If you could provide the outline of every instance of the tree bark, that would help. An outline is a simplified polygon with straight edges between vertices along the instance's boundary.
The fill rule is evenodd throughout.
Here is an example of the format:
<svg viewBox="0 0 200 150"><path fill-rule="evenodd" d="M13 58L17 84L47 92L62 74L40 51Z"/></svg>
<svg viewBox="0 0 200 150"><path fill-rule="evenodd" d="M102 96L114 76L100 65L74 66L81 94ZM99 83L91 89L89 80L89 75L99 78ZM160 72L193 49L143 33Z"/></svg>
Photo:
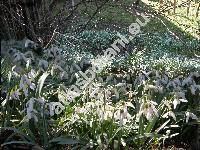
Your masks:
<svg viewBox="0 0 200 150"><path fill-rule="evenodd" d="M4 0L2 1L1 2L1 9L0 11L2 20L4 20L3 23L4 24L5 20L8 24L9 25L5 28L9 28L10 31L9 31L12 36L12 38L19 39L20 39L25 36L32 40L37 40L36 34L37 32L39 20L39 15L38 10L41 4L41 0ZM6 38L5 32L4 34L5 38Z"/></svg>
<svg viewBox="0 0 200 150"><path fill-rule="evenodd" d="M190 8L191 0L188 0L187 5L187 16L189 16L189 12Z"/></svg>
<svg viewBox="0 0 200 150"><path fill-rule="evenodd" d="M198 17L200 6L200 2L197 7L196 15L196 19Z"/></svg>
<svg viewBox="0 0 200 150"><path fill-rule="evenodd" d="M160 0L159 3L159 10L158 10L160 13L162 6L163 8L163 0Z"/></svg>
<svg viewBox="0 0 200 150"><path fill-rule="evenodd" d="M176 12L176 2L177 4L176 0L174 0L173 7L173 11L175 15Z"/></svg>

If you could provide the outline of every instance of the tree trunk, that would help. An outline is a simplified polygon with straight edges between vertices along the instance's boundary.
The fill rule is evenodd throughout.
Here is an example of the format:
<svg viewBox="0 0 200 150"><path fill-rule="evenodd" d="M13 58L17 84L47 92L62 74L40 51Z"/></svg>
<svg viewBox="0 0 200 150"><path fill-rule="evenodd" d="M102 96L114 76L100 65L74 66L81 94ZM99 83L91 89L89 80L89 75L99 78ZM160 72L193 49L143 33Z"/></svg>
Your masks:
<svg viewBox="0 0 200 150"><path fill-rule="evenodd" d="M196 16L197 19L198 15L200 7L200 2L197 7Z"/></svg>
<svg viewBox="0 0 200 150"><path fill-rule="evenodd" d="M175 15L176 7L176 0L174 0L173 7L173 11Z"/></svg>
<svg viewBox="0 0 200 150"><path fill-rule="evenodd" d="M189 12L190 8L191 0L188 0L187 5L187 16L189 16Z"/></svg>
<svg viewBox="0 0 200 150"><path fill-rule="evenodd" d="M163 0L160 0L159 3L159 12L160 12L163 6Z"/></svg>
<svg viewBox="0 0 200 150"><path fill-rule="evenodd" d="M32 40L36 41L37 39L36 33L38 32L39 16L38 10L41 4L41 1L43 0L5 0L1 1L1 8L0 12L2 21L3 19L3 24L7 24L8 25L7 27L3 27L1 33L4 29L5 30L3 34L2 38L4 38L8 37L7 33L5 32L6 30L4 28L8 28L10 33L9 33L12 37L13 38L19 40L25 37L25 36Z"/></svg>
<svg viewBox="0 0 200 150"><path fill-rule="evenodd" d="M37 28L38 30L39 18L38 10L41 4L41 0L24 0L22 5L21 5L23 13L24 21L24 22L26 26L26 34L28 38L34 41L37 41L37 37L36 33L38 33Z"/></svg>

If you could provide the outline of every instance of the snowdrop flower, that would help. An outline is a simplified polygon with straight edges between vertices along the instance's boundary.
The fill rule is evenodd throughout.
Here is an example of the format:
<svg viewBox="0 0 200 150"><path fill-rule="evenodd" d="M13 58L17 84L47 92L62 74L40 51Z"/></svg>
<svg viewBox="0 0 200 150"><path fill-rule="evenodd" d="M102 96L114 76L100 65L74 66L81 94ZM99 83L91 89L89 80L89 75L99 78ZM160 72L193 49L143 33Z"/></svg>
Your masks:
<svg viewBox="0 0 200 150"><path fill-rule="evenodd" d="M191 85L190 88L192 94L195 95L196 89L194 85Z"/></svg>
<svg viewBox="0 0 200 150"><path fill-rule="evenodd" d="M17 62L21 60L22 60L27 63L28 58L26 58L24 54L19 52L18 52L14 54L14 60L12 61Z"/></svg>
<svg viewBox="0 0 200 150"><path fill-rule="evenodd" d="M29 58L27 58L26 61L26 68L28 69L31 63L31 59Z"/></svg>
<svg viewBox="0 0 200 150"><path fill-rule="evenodd" d="M28 78L31 78L29 79L34 80L35 76L36 78L36 73L32 68L31 70L28 74Z"/></svg>
<svg viewBox="0 0 200 150"><path fill-rule="evenodd" d="M44 104L46 100L45 101L44 97L39 97L41 98L36 99L36 101L43 105L44 105Z"/></svg>
<svg viewBox="0 0 200 150"><path fill-rule="evenodd" d="M114 77L113 75L109 75L108 77L107 75L106 82L106 83L112 80Z"/></svg>
<svg viewBox="0 0 200 150"><path fill-rule="evenodd" d="M156 115L158 118L159 114L158 116L158 111L155 106L157 105L157 103L152 101L150 101L146 103L142 103L139 114L138 113L138 117L139 117L143 114L146 116L147 120L151 120L154 115Z"/></svg>
<svg viewBox="0 0 200 150"><path fill-rule="evenodd" d="M109 101L111 98L112 94L110 90L109 89L105 89L105 96L104 96L107 101Z"/></svg>
<svg viewBox="0 0 200 150"><path fill-rule="evenodd" d="M144 91L145 89L146 91L149 90L154 90L152 91L158 92L159 90L157 89L159 88L153 85L145 85Z"/></svg>
<svg viewBox="0 0 200 150"><path fill-rule="evenodd" d="M145 114L146 112L146 116L147 120L151 120L154 115L155 114L158 118L158 112L155 108L151 107L149 107L147 108Z"/></svg>
<svg viewBox="0 0 200 150"><path fill-rule="evenodd" d="M25 84L29 85L31 83L29 79L28 79L26 75L22 75L20 82L20 88L22 88Z"/></svg>
<svg viewBox="0 0 200 150"><path fill-rule="evenodd" d="M130 99L134 97L132 96L135 96L139 93L135 91L128 91L127 94L129 98Z"/></svg>
<svg viewBox="0 0 200 150"><path fill-rule="evenodd" d="M105 120L109 120L108 119L113 117L114 113L114 108L111 106L107 104L106 103L105 108L102 106L101 105L101 109L97 111L97 113L101 121Z"/></svg>
<svg viewBox="0 0 200 150"><path fill-rule="evenodd" d="M61 71L59 75L61 79L69 79L69 77L66 71L62 71L62 73Z"/></svg>
<svg viewBox="0 0 200 150"><path fill-rule="evenodd" d="M139 85L145 85L145 76L144 75L140 73L138 77L135 79L134 84L134 85L138 84Z"/></svg>
<svg viewBox="0 0 200 150"><path fill-rule="evenodd" d="M181 83L179 79L181 77L178 77L173 80L168 82L170 83L167 84L167 86L168 90L170 88L168 87L173 87L175 89L180 89L181 85Z"/></svg>
<svg viewBox="0 0 200 150"><path fill-rule="evenodd" d="M196 77L200 77L200 73L198 72L194 72L192 73L191 74L191 75Z"/></svg>
<svg viewBox="0 0 200 150"><path fill-rule="evenodd" d="M120 126L125 125L128 121L129 123L130 118L131 120L131 116L128 112L127 109L123 108L125 109L120 109L118 110L114 113L114 117L116 121L119 120L119 124Z"/></svg>
<svg viewBox="0 0 200 150"><path fill-rule="evenodd" d="M33 110L34 100L32 97L27 103L26 107L27 105L27 111L26 109L27 113L27 116L29 120L32 118L37 122L38 122L38 119L36 115L34 114L38 112L34 109Z"/></svg>
<svg viewBox="0 0 200 150"><path fill-rule="evenodd" d="M163 84L167 84L169 80L167 75L164 75L164 76L161 80Z"/></svg>
<svg viewBox="0 0 200 150"><path fill-rule="evenodd" d="M172 81L169 81L166 87L168 90L169 88L170 87L174 85Z"/></svg>
<svg viewBox="0 0 200 150"><path fill-rule="evenodd" d="M77 107L76 106L75 111L77 114L83 114L87 113L87 110L85 108Z"/></svg>
<svg viewBox="0 0 200 150"><path fill-rule="evenodd" d="M173 80L173 84L174 82L177 86L181 86L181 83L179 77L180 79L180 76L176 78Z"/></svg>
<svg viewBox="0 0 200 150"><path fill-rule="evenodd" d="M22 58L20 54L21 53L15 53L14 56L14 60L12 61L16 62L20 61Z"/></svg>
<svg viewBox="0 0 200 150"><path fill-rule="evenodd" d="M195 95L197 89L199 89L200 91L200 85L199 85L194 84L190 86L191 93L194 95Z"/></svg>
<svg viewBox="0 0 200 150"><path fill-rule="evenodd" d="M23 89L25 96L28 96L28 86L33 90L37 89L36 88L35 84L33 83L31 83L31 82L26 75L23 75L21 78L20 83L19 87L20 85L20 89Z"/></svg>
<svg viewBox="0 0 200 150"><path fill-rule="evenodd" d="M61 55L61 49L60 49L57 47L51 47L51 48L47 50L47 53L48 57L55 58L59 58Z"/></svg>
<svg viewBox="0 0 200 150"><path fill-rule="evenodd" d="M35 59L32 51L28 51L23 54L27 57L29 56L31 60L34 60Z"/></svg>
<svg viewBox="0 0 200 150"><path fill-rule="evenodd" d="M111 118L114 113L114 119L117 121L119 121L119 125L121 126L124 125L132 119L131 115L128 113L128 107L130 107L135 108L131 102L123 102L121 103L122 102L118 103L120 106L117 106L117 111L114 112L115 108L114 107L110 107L111 109L110 108L111 113L110 111L110 116Z"/></svg>
<svg viewBox="0 0 200 150"><path fill-rule="evenodd" d="M153 107L149 107L147 108L145 114L146 112L146 116L147 120L151 120L152 116L153 118L154 112L152 108Z"/></svg>
<svg viewBox="0 0 200 150"><path fill-rule="evenodd" d="M26 86L24 76L22 76L20 80L20 85L19 83L20 89L22 89Z"/></svg>
<svg viewBox="0 0 200 150"><path fill-rule="evenodd" d="M30 86L29 84L30 89L35 90L36 88L36 87L34 83L30 83Z"/></svg>
<svg viewBox="0 0 200 150"><path fill-rule="evenodd" d="M192 84L193 80L191 76L190 76L186 78L182 81L182 86L189 85L187 84Z"/></svg>
<svg viewBox="0 0 200 150"><path fill-rule="evenodd" d="M152 82L155 83L156 88L157 87L161 86L162 82L161 79L157 79Z"/></svg>
<svg viewBox="0 0 200 150"><path fill-rule="evenodd" d="M135 106L130 102L125 102L124 105L126 107L131 107L135 109Z"/></svg>
<svg viewBox="0 0 200 150"><path fill-rule="evenodd" d="M186 123L188 123L189 119L189 118L197 120L198 119L197 116L192 113L187 111L186 113L185 111L186 119Z"/></svg>
<svg viewBox="0 0 200 150"><path fill-rule="evenodd" d="M101 122L107 119L105 116L105 110L104 110L101 108L97 107L96 113L97 113L99 118Z"/></svg>
<svg viewBox="0 0 200 150"><path fill-rule="evenodd" d="M175 98L173 101L174 109L176 109L177 105L181 103L179 102L189 102L185 99L181 99Z"/></svg>
<svg viewBox="0 0 200 150"><path fill-rule="evenodd" d="M48 62L47 61L42 59L43 60L39 60L39 65L40 69L44 72L48 67Z"/></svg>
<svg viewBox="0 0 200 150"><path fill-rule="evenodd" d="M16 53L18 51L14 48L10 48L8 51L8 53L12 55Z"/></svg>
<svg viewBox="0 0 200 150"><path fill-rule="evenodd" d="M26 108L22 111L20 112L22 113L26 111L26 115L24 119L26 121L28 121L33 118L35 122L38 122L38 119L36 115L37 111L33 108L34 106L35 99L33 98L31 98L26 104Z"/></svg>
<svg viewBox="0 0 200 150"><path fill-rule="evenodd" d="M170 111L166 113L161 117L166 118L168 118L170 115L176 122L176 117L174 113L171 111Z"/></svg>
<svg viewBox="0 0 200 150"><path fill-rule="evenodd" d="M122 87L126 85L125 83L119 83L115 86L118 87Z"/></svg>
<svg viewBox="0 0 200 150"><path fill-rule="evenodd" d="M22 88L23 91L25 96L27 97L28 95L28 90L27 85L24 85Z"/></svg>
<svg viewBox="0 0 200 150"><path fill-rule="evenodd" d="M119 119L119 124L122 125L123 125L123 119L124 119L126 118L123 118L124 116L123 114L123 117L122 116L121 112L122 113L124 113L119 110L118 110L114 113L114 117L117 122Z"/></svg>
<svg viewBox="0 0 200 150"><path fill-rule="evenodd" d="M145 114L146 112L146 116L147 120L151 120L154 115L156 115L158 117L159 116L158 113L157 109L155 108L155 104L150 105L148 108L147 107Z"/></svg>
<svg viewBox="0 0 200 150"><path fill-rule="evenodd" d="M158 86L160 87L157 87L160 94L161 92L161 95L164 91L164 87L163 86Z"/></svg>
<svg viewBox="0 0 200 150"><path fill-rule="evenodd" d="M114 89L114 95L113 96L117 99L119 99L120 98L118 90L115 88Z"/></svg>
<svg viewBox="0 0 200 150"><path fill-rule="evenodd" d="M34 42L28 39L25 41L25 48L29 48L34 49L37 47L37 43Z"/></svg>
<svg viewBox="0 0 200 150"><path fill-rule="evenodd" d="M89 112L91 108L92 109L96 107L94 106L97 105L93 102L87 102L85 107Z"/></svg>
<svg viewBox="0 0 200 150"><path fill-rule="evenodd" d="M18 99L19 101L19 95L21 95L19 91L19 90L15 91L11 94L11 99L13 99L17 100Z"/></svg>
<svg viewBox="0 0 200 150"><path fill-rule="evenodd" d="M13 66L12 69L12 73L15 77L19 77L21 72L23 71L22 67L17 66Z"/></svg>
<svg viewBox="0 0 200 150"><path fill-rule="evenodd" d="M161 76L157 70L155 70L156 78L161 79Z"/></svg>
<svg viewBox="0 0 200 150"><path fill-rule="evenodd" d="M185 93L182 91L178 92L176 92L175 95L177 98L187 99L185 97Z"/></svg>
<svg viewBox="0 0 200 150"><path fill-rule="evenodd" d="M143 74L148 78L149 78L149 76L152 72L153 71L145 72L147 71L142 71Z"/></svg>

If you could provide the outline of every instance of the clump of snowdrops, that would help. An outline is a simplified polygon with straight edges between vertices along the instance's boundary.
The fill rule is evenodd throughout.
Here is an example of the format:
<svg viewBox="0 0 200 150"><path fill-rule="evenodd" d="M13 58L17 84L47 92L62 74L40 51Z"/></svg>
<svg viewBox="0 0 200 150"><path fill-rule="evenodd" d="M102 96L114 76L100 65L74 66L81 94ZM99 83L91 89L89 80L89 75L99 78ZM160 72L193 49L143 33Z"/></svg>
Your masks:
<svg viewBox="0 0 200 150"><path fill-rule="evenodd" d="M82 148L86 149L90 148L99 149L117 149L130 147L146 149L152 147L160 147L164 146L166 140L180 134L181 128L189 123L197 123L199 114L198 110L200 93L199 72L191 72L188 74L173 76L166 71L161 71L150 68L139 69L133 66L126 71L119 71L115 73L105 68L102 73L97 74L95 79L73 99L68 99L67 89L75 83L86 60L82 60L78 63L68 63L63 56L62 50L57 47L52 47L45 50L43 56L38 56L31 51L21 52L15 49L11 49L9 56L12 60L12 66L7 63L7 59L2 59L2 90L6 96L2 97L1 110L1 117L3 118L1 122L2 130L13 130L13 134L3 141L2 147L10 144L17 143L32 145L45 149L55 148L54 145L67 145L76 149ZM15 135L19 135L20 139L16 140ZM58 107L61 102L63 107Z"/></svg>

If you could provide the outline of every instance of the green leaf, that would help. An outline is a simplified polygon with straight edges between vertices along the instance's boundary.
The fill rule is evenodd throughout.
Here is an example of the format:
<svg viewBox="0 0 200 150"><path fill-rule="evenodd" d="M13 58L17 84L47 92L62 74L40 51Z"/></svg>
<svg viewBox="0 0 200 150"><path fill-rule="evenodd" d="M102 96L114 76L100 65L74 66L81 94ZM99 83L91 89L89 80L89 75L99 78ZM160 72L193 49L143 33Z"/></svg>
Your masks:
<svg viewBox="0 0 200 150"><path fill-rule="evenodd" d="M35 143L31 138L19 130L15 128L9 127L3 127L1 128L0 129L3 130L11 130L15 132L13 133L17 133L21 135L27 139L29 141L31 141L31 143Z"/></svg>
<svg viewBox="0 0 200 150"><path fill-rule="evenodd" d="M144 127L145 129L144 124L144 119L142 114L139 119L139 127L138 131L140 135L143 135L144 133Z"/></svg>
<svg viewBox="0 0 200 150"><path fill-rule="evenodd" d="M60 136L62 137L58 137L53 139L48 143L54 143L54 142L58 144L65 144L72 145L80 143L78 140L71 137L66 137Z"/></svg>
<svg viewBox="0 0 200 150"><path fill-rule="evenodd" d="M43 74L40 78L38 82L37 91L38 95L41 96L41 91L44 84L44 82L49 74L49 73L46 72L44 73Z"/></svg>
<svg viewBox="0 0 200 150"><path fill-rule="evenodd" d="M157 133L163 129L170 121L170 119L169 119L159 127L156 131L156 133Z"/></svg>
<svg viewBox="0 0 200 150"><path fill-rule="evenodd" d="M148 138L152 138L156 136L156 137L160 137L161 135L160 134L152 133L144 133L144 135L137 135L133 137L127 139L126 142L134 141L140 139Z"/></svg>
<svg viewBox="0 0 200 150"><path fill-rule="evenodd" d="M13 141L9 142L6 142L0 145L2 146L2 147L6 145L13 144L24 144L33 145L37 145L35 143L24 141Z"/></svg>
<svg viewBox="0 0 200 150"><path fill-rule="evenodd" d="M8 83L12 82L11 81L12 73L13 72L9 71L8 76Z"/></svg>
<svg viewBox="0 0 200 150"><path fill-rule="evenodd" d="M146 128L145 129L145 133L150 133L153 128L154 128L157 121L158 121L159 117L155 116L154 116L152 120L149 122L148 123ZM162 101L159 106L158 109L158 113L161 114L162 114L163 110L164 111L163 107L164 105L164 101Z"/></svg>
<svg viewBox="0 0 200 150"><path fill-rule="evenodd" d="M18 133L15 132L11 134L5 141L6 142L12 141L12 140L15 136L19 136L23 141L27 141L28 142L23 136Z"/></svg>

